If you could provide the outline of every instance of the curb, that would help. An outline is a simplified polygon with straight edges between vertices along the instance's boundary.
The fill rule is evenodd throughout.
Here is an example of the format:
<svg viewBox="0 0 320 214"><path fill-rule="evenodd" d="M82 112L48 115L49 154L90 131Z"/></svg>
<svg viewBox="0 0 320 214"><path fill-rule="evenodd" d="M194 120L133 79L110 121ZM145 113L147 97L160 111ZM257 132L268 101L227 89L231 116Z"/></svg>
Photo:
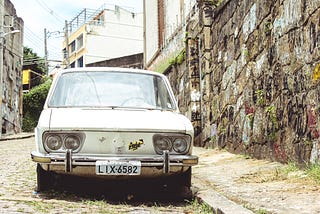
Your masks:
<svg viewBox="0 0 320 214"><path fill-rule="evenodd" d="M4 136L3 135L0 139L0 141L5 141L14 140L23 139L27 138L34 137L34 133L18 133L20 134L16 134Z"/></svg>
<svg viewBox="0 0 320 214"><path fill-rule="evenodd" d="M246 208L239 204L238 204L224 196L223 194L219 193L212 188L205 184L208 182L204 179L198 178L200 177L193 176L192 178L195 184L196 183L193 188L197 189L195 196L199 201L206 204L210 207L212 208L214 214L227 214L231 213L244 214L253 214L255 213Z"/></svg>

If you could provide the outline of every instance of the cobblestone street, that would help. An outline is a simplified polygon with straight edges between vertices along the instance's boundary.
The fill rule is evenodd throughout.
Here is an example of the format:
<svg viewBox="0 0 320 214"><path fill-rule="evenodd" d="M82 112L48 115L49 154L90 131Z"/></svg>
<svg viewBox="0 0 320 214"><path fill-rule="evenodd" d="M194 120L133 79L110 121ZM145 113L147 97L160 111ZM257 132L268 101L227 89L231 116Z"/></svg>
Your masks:
<svg viewBox="0 0 320 214"><path fill-rule="evenodd" d="M89 194L80 190L76 192L67 192L60 190L43 193L38 193L34 191L36 184L36 164L31 161L30 152L34 146L34 137L31 138L11 140L7 141L0 141L0 156L2 157L0 165L0 213L196 213L202 206L194 201L173 200L170 202L162 200L153 199L155 194L150 195L146 194L147 199L135 200L135 194L129 195L127 199L114 200L112 193L110 201L99 191L91 190ZM147 189L142 189L142 191L147 192Z"/></svg>

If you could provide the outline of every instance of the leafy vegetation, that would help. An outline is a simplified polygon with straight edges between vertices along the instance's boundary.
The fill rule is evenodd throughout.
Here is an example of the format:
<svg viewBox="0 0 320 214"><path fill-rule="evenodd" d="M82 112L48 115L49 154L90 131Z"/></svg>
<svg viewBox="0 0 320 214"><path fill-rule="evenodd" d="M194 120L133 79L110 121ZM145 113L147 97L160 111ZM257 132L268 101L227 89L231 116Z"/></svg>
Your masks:
<svg viewBox="0 0 320 214"><path fill-rule="evenodd" d="M313 164L309 166L308 167L306 170L307 175L314 181L315 181L315 182L320 184L320 164Z"/></svg>
<svg viewBox="0 0 320 214"><path fill-rule="evenodd" d="M264 97L265 93L263 89L259 90L256 90L255 93L256 97L257 95L257 104L261 106L263 106L265 103Z"/></svg>
<svg viewBox="0 0 320 214"><path fill-rule="evenodd" d="M257 214L267 214L267 213L266 209L264 209L260 208L257 212Z"/></svg>
<svg viewBox="0 0 320 214"><path fill-rule="evenodd" d="M290 173L299 172L301 173L296 173L296 174L301 176L301 178L305 180L306 179L310 182L320 184L320 164L312 164L303 169L300 171L300 169L298 165L297 164L293 162L289 162L286 166L286 167L281 170L281 173L286 176L287 178Z"/></svg>
<svg viewBox="0 0 320 214"><path fill-rule="evenodd" d="M271 129L271 133L269 133L268 137L270 140L274 140L276 137L276 133L278 129L277 112L276 112L277 110L275 106L271 105L269 107L268 105L265 111L267 113L268 117L271 121L272 125Z"/></svg>
<svg viewBox="0 0 320 214"><path fill-rule="evenodd" d="M43 78L45 70L44 60L35 53L34 53L32 49L24 46L24 51L23 60L24 58L23 70L29 69L33 71L33 75L31 75L31 79L30 84L31 90L27 93L23 95L23 113L22 130L26 132L32 131L36 125L42 109L49 89L51 84L51 80Z"/></svg>
<svg viewBox="0 0 320 214"><path fill-rule="evenodd" d="M185 61L186 57L186 52L184 48L178 55L173 57L169 57L166 59L161 63L160 62L158 66L156 66L155 71L160 72L158 73L163 73L171 66L176 65L180 65Z"/></svg>
<svg viewBox="0 0 320 214"><path fill-rule="evenodd" d="M288 162L288 163L284 169L283 168L282 173L286 174L287 175L292 172L294 172L299 170L299 168L297 164L293 162Z"/></svg>
<svg viewBox="0 0 320 214"><path fill-rule="evenodd" d="M189 202L189 206L188 206L190 209L191 210L197 211L194 213L200 213L204 214L215 213L212 207L205 203L199 202L199 200L197 199L195 199Z"/></svg>
<svg viewBox="0 0 320 214"><path fill-rule="evenodd" d="M176 58L176 62L178 65L182 64L182 63L185 59L186 58L186 54L185 50L184 50L180 52Z"/></svg>
<svg viewBox="0 0 320 214"><path fill-rule="evenodd" d="M177 56L172 58L172 59L169 60L169 64L172 65L181 65L185 59L186 57L186 53L184 48Z"/></svg>
<svg viewBox="0 0 320 214"><path fill-rule="evenodd" d="M24 108L23 117L23 122L22 127L23 131L28 132L33 131L34 127L35 128L44 104L50 87L51 85L51 79L47 79L44 83L33 88L27 93L23 95L23 110Z"/></svg>
<svg viewBox="0 0 320 214"><path fill-rule="evenodd" d="M45 68L44 59L40 57L35 53L34 53L32 49L27 47L24 47L23 54L23 61L24 59L23 69L31 69L37 73L42 74L44 74L45 70Z"/></svg>

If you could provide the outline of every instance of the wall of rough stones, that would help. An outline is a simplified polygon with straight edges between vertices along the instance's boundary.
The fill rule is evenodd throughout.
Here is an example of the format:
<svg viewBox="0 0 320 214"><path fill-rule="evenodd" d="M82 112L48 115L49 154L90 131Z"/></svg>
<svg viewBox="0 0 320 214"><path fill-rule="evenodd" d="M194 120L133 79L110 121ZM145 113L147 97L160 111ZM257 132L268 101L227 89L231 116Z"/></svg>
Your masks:
<svg viewBox="0 0 320 214"><path fill-rule="evenodd" d="M302 163L319 161L320 155L320 23L320 0L225 0L217 7L210 1L198 0L199 18L189 23L186 49L187 59L183 68L173 66L167 74L171 80L172 84L179 88L175 89L183 112L190 112L196 129L197 139L196 144L200 146L224 148L235 153L244 153L256 157L286 162L291 161ZM198 67L197 78L191 75ZM192 102L192 97L200 102ZM187 88L191 91L183 90Z"/></svg>
<svg viewBox="0 0 320 214"><path fill-rule="evenodd" d="M215 8L207 1L199 2L201 34L199 36L201 42L200 53L201 104L202 128L201 137L203 145L228 149L233 152L244 152L258 158L274 159L280 161L295 161L301 163L319 160L320 154L320 89L319 85L320 73L320 0L246 0L242 1L230 0Z"/></svg>
<svg viewBox="0 0 320 214"><path fill-rule="evenodd" d="M4 33L7 33L13 29L20 30L20 33L12 34L8 34L4 36L1 40L3 47L3 66L2 70L3 80L0 84L3 84L2 89L3 90L1 95L2 99L0 97L0 111L2 111L2 118L0 118L0 123L3 125L1 130L2 134L10 134L17 133L21 132L22 118L22 66L23 58L22 60L23 52L23 29L24 23L22 19L17 16L16 11L13 4L8 0L4 0L2 5L4 8L4 14L0 14L0 15L4 17L4 25L3 29ZM14 18L14 22L12 23L10 18Z"/></svg>

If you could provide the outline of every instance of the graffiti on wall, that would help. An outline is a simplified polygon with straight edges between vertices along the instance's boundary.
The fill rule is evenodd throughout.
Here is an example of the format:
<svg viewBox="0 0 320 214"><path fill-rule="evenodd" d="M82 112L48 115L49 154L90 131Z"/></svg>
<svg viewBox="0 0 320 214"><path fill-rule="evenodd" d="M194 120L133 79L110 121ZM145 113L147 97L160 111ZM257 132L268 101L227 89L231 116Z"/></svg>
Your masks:
<svg viewBox="0 0 320 214"><path fill-rule="evenodd" d="M189 74L190 86L191 96L190 94L191 102L190 100L191 114L191 121L194 127L195 131L195 136L196 136L200 133L201 129L201 125L200 120L201 120L200 105L200 84L199 63L198 41L197 39L188 38L188 48L187 52L188 52L187 56L189 56L187 60L189 69Z"/></svg>

